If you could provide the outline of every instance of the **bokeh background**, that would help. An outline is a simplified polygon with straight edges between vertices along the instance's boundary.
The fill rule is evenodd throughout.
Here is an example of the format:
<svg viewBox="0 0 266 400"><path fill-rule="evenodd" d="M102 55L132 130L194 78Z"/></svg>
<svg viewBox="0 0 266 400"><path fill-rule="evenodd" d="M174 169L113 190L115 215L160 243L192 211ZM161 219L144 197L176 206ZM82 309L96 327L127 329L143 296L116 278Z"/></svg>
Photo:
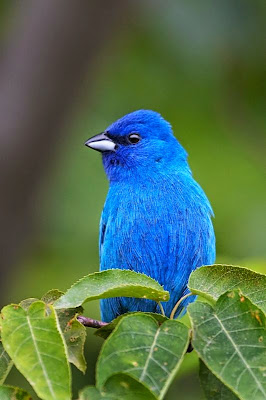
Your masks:
<svg viewBox="0 0 266 400"><path fill-rule="evenodd" d="M45 34L33 63L30 57L38 40L28 43L28 51L21 51L17 58L8 57L9 72L16 65L18 77L26 61L32 64L33 72L42 61L53 67L44 69L42 79L35 81L35 89L40 97L51 80L56 88L58 77L54 78L54 73L60 71L63 77L67 69L66 81L73 81L73 92L66 91L58 101L52 92L44 95L53 103L52 111L60 116L60 123L52 125L32 144L22 129L17 131L26 146L21 147L18 158L25 148L30 149L24 159L25 165L34 154L34 162L27 164L27 199L28 211L23 221L24 233L13 227L17 218L9 220L9 230L2 228L1 237L3 248L14 242L12 250L1 266L1 297L2 305L29 297L39 297L51 288L67 289L75 280L98 269L98 225L108 186L99 153L91 151L82 145L87 138L102 131L112 122L126 113L142 108L156 110L171 122L176 136L189 153L189 162L195 177L208 195L215 213L214 222L217 240L217 262L242 265L266 273L265 223L266 211L265 159L266 134L266 9L264 0L184 1L167 0L153 1L114 3L112 12L103 1L100 9L91 5L80 26L87 18L93 29L79 33L90 36L81 42L75 35L72 43L62 41L62 45L75 49L68 60L87 54L86 62L82 59L83 69L68 70L68 64L60 64L60 57L53 65L53 39ZM28 30L28 38L37 37L44 24L49 31L57 21L49 13L60 6L60 18L64 18L68 11L69 2L37 1L2 1L0 8L0 31L2 48L17 50L23 41L23 32ZM197 362L193 352L186 356L184 365L166 396L167 400L204 399L197 376ZM93 384L95 363L102 341L89 329L86 350L88 369L85 376L73 369L74 395L86 384ZM24 88L24 96L20 96L18 105L32 102L34 106L29 116L36 115L34 137L38 134L52 110L46 109L47 115L39 111L43 104ZM10 215L23 214L25 197L20 198L25 183L19 174L23 163L17 168L12 197L17 199ZM12 369L7 381L31 390L21 375ZM73 22L65 25L68 41L79 25L77 13ZM86 315L99 318L98 302L86 305ZM0 139L4 142L12 136L12 131L2 129ZM15 109L11 119L20 121L23 116ZM5 122L0 95L0 125ZM1 53L1 66L5 63L8 51ZM6 161L7 169L16 160L12 156ZM12 86L12 73L4 80ZM62 106L62 97L68 98L68 106ZM0 192L3 199L6 195L7 187ZM42 7L36 18L33 10ZM29 25L37 19L39 23L33 23L29 32ZM77 10L81 6L74 2Z"/></svg>

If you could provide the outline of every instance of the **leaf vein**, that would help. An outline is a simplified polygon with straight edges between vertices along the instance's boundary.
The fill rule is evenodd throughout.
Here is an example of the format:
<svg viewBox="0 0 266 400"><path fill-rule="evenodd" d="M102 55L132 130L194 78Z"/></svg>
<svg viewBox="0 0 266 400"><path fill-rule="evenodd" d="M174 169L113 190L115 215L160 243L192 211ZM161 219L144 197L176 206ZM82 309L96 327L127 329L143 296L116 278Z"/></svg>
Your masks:
<svg viewBox="0 0 266 400"><path fill-rule="evenodd" d="M214 313L214 316L220 325L224 332L227 337L231 343L236 352L244 365L249 372L252 377L255 381L257 385L258 388L260 388L260 390L266 397L266 394L260 382L255 375L249 365L246 361L235 342L234 341L227 331L222 323L216 315Z"/></svg>
<svg viewBox="0 0 266 400"><path fill-rule="evenodd" d="M12 358L14 357L15 358L23 345L32 338L30 337L31 336L27 337L20 343L15 352Z"/></svg>
<svg viewBox="0 0 266 400"><path fill-rule="evenodd" d="M170 375L170 371L164 366L162 365L155 359L151 356L150 359L160 367L163 371L167 373L167 375Z"/></svg>
<svg viewBox="0 0 266 400"><path fill-rule="evenodd" d="M248 310L242 313L233 315L226 318L221 319L221 323L222 322L229 320L233 318L237 318L245 314L250 313L250 310Z"/></svg>
<svg viewBox="0 0 266 400"><path fill-rule="evenodd" d="M159 347L165 351L172 355L176 358L178 359L179 358L175 353L170 350L166 348L160 344L157 343L156 346Z"/></svg>
<svg viewBox="0 0 266 400"><path fill-rule="evenodd" d="M141 346L137 347L128 349L118 350L109 354L110 355L106 356L102 362L103 363L105 363L107 360L115 355L117 355L123 353L135 351L143 349L143 350L146 349L150 348L150 346Z"/></svg>
<svg viewBox="0 0 266 400"><path fill-rule="evenodd" d="M140 381L143 381L148 368L149 360L151 357L155 347L156 342L160 332L160 329L158 329L154 337L153 343L152 344L148 355L143 369L142 373L140 377Z"/></svg>
<svg viewBox="0 0 266 400"><path fill-rule="evenodd" d="M55 399L55 394L48 374L44 364L40 353L38 347L35 337L32 325L31 326L31 321L29 317L30 316L26 316L28 323L31 335L35 349L39 363L42 369L44 375L47 382L48 387L51 394L54 399Z"/></svg>
<svg viewBox="0 0 266 400"><path fill-rule="evenodd" d="M213 341L213 340L223 332L221 329L218 333L217 333L209 340L207 342L203 349L203 353L205 354L208 347Z"/></svg>

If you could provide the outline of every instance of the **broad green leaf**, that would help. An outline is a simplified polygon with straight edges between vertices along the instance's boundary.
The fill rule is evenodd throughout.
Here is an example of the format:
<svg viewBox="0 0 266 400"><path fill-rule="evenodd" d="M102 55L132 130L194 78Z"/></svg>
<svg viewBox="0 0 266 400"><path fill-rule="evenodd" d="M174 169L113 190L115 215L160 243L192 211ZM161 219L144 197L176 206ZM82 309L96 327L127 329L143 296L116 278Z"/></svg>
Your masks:
<svg viewBox="0 0 266 400"><path fill-rule="evenodd" d="M95 333L94 334L105 339L110 335L122 318L129 315L138 315L143 314L152 316L156 321L160 324L169 319L161 314L153 313L148 313L132 312L130 313L126 313L119 316L112 321L106 325L100 328L96 329Z"/></svg>
<svg viewBox="0 0 266 400"><path fill-rule="evenodd" d="M100 400L104 398L106 400L115 400L113 399L119 400L114 397L114 396L106 394L106 396L105 396L94 386L87 386L79 393L79 397L78 400Z"/></svg>
<svg viewBox="0 0 266 400"><path fill-rule="evenodd" d="M84 348L86 337L86 329L77 319L77 315L74 315L72 319L68 322L67 322L62 330L67 347L68 359L71 363L75 365L81 372L85 373L87 365L84 355ZM63 327L63 321L61 316L60 326ZM59 322L60 320L60 314L59 316Z"/></svg>
<svg viewBox="0 0 266 400"><path fill-rule="evenodd" d="M100 400L104 398L104 397L98 389L94 386L87 386L79 393L79 397L78 400ZM105 400L114 400L114 397L108 396L108 394L105 398Z"/></svg>
<svg viewBox="0 0 266 400"><path fill-rule="evenodd" d="M78 321L76 317L84 311L82 307L77 308L65 309L57 309L56 312L58 317L61 330L64 336L65 341L67 348L68 357L68 361L75 365L81 372L85 373L86 369L86 361L84 355L84 346L86 338L86 328ZM53 289L47 293L42 297L42 301L43 301L47 304L53 305L53 303L61 297L64 293L57 290L58 289Z"/></svg>
<svg viewBox="0 0 266 400"><path fill-rule="evenodd" d="M39 299L35 298L28 298L24 300L22 300L19 304L20 306L26 310L28 310L29 306L33 303L37 301L39 301Z"/></svg>
<svg viewBox="0 0 266 400"><path fill-rule="evenodd" d="M86 361L84 355L84 346L86 338L86 330L84 326L77 320L76 315L82 314L83 310L82 306L77 308L69 309L60 309L56 310L57 315L59 320L60 327L64 337L67 348L68 357L68 361L75 365L81 372L85 373L86 369ZM41 299L45 303L48 305L53 305L53 303L61 297L64 293L56 289L52 289L45 294ZM31 304L40 300L35 298L29 298L20 302L20 306L27 310ZM1 370L1 364L0 367Z"/></svg>
<svg viewBox="0 0 266 400"><path fill-rule="evenodd" d="M238 400L239 398L214 375L200 359L200 367L199 374L201 383L206 399L207 400Z"/></svg>
<svg viewBox="0 0 266 400"><path fill-rule="evenodd" d="M7 306L2 309L2 337L3 345L19 371L23 374L33 387L40 398L44 400L67 400L71 398L70 385L70 371L66 356L66 352L65 345L60 332L56 314L52 306L48 306L41 301L36 301L29 306L28 310L23 309L20 305L11 305Z"/></svg>
<svg viewBox="0 0 266 400"><path fill-rule="evenodd" d="M41 300L47 304L53 305L55 301L59 299L63 294L64 296L64 292L60 291L57 289L54 289L50 290L45 294L42 296Z"/></svg>
<svg viewBox="0 0 266 400"><path fill-rule="evenodd" d="M160 325L151 315L140 314L123 317L112 333L103 345L98 361L96 371L96 377L97 387L102 390L108 378L115 374L122 373L126 374L141 382L151 390L154 395L162 399L165 393L173 379L182 361L188 346L189 338L189 329L181 323L175 320L168 320Z"/></svg>
<svg viewBox="0 0 266 400"><path fill-rule="evenodd" d="M222 294L230 290L240 289L244 296L248 297L251 301L259 307L265 312L266 310L266 276L250 270L246 268L228 265L214 265L210 266L206 266L196 269L190 276L188 285L190 290L194 293L207 298L213 302Z"/></svg>
<svg viewBox="0 0 266 400"><path fill-rule="evenodd" d="M259 400L265 400L266 396L266 344L265 317L262 311L249 300L237 291L232 291L224 294L219 298L214 308L207 303L197 302L188 306L188 312L191 319L193 330L193 337L192 344L197 353L207 366L224 384L232 389L241 399L246 400L254 399Z"/></svg>
<svg viewBox="0 0 266 400"><path fill-rule="evenodd" d="M32 400L31 396L25 391L22 389L16 387L8 386L0 386L0 399L3 400Z"/></svg>
<svg viewBox="0 0 266 400"><path fill-rule="evenodd" d="M13 364L13 363L9 356L5 350L2 344L1 339L0 341L0 384L1 386L4 382ZM1 396L0 398L1 400Z"/></svg>
<svg viewBox="0 0 266 400"><path fill-rule="evenodd" d="M143 385L131 377L127 375L123 374L119 374L113 376L108 379L102 392L95 387L89 386L82 390L79 396L79 400L102 400L100 399L109 400L107 399L114 400L156 400L156 397Z"/></svg>
<svg viewBox="0 0 266 400"><path fill-rule="evenodd" d="M157 282L151 278L143 274L128 270L111 269L105 271L93 273L83 278L77 282L58 300L54 304L56 309L61 308L74 308L79 306L88 301L105 298L116 297L128 297L145 298L157 301L167 301L169 298L169 293Z"/></svg>

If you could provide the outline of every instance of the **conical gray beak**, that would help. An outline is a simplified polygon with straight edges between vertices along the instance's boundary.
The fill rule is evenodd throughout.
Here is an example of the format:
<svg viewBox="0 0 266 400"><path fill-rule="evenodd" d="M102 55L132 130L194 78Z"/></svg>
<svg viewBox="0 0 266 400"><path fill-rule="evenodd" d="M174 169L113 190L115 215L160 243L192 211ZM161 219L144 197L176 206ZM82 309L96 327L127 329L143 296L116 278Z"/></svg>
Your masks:
<svg viewBox="0 0 266 400"><path fill-rule="evenodd" d="M101 152L110 151L114 151L116 146L116 145L104 132L94 136L86 141L85 144L87 146L93 149Z"/></svg>

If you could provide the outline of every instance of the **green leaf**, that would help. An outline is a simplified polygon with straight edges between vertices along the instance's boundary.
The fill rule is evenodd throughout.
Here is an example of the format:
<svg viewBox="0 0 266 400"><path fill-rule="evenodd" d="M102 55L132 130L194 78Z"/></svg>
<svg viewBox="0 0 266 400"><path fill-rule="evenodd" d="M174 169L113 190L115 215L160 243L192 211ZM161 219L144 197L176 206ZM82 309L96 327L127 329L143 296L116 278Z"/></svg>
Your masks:
<svg viewBox="0 0 266 400"><path fill-rule="evenodd" d="M85 373L86 369L86 361L84 355L84 346L86 338L86 330L84 326L76 319L77 315L83 314L83 310L82 306L77 308L69 309L59 309L55 311L58 317L60 327L63 334L66 345L67 346L68 360L70 362L78 368L81 372ZM41 299L45 303L48 305L53 305L53 303L61 297L64 293L56 289L52 289L45 294ZM40 300L35 298L29 298L20 302L20 306L27 310L31 304ZM0 367L1 370L1 364Z"/></svg>
<svg viewBox="0 0 266 400"><path fill-rule="evenodd" d="M37 301L39 301L39 299L35 298L28 298L24 300L22 300L19 304L20 306L26 310L28 310L29 306L33 303Z"/></svg>
<svg viewBox="0 0 266 400"><path fill-rule="evenodd" d="M25 391L22 389L16 387L8 386L0 386L0 399L3 400L32 400L31 396Z"/></svg>
<svg viewBox="0 0 266 400"><path fill-rule="evenodd" d="M104 298L117 297L128 297L145 298L157 301L167 301L169 298L169 293L163 290L163 287L156 281L146 275L127 270L111 269L105 271L93 273L83 278L77 282L54 304L56 309L61 308L73 308L79 306L88 301Z"/></svg>
<svg viewBox="0 0 266 400"><path fill-rule="evenodd" d="M13 363L9 356L5 350L2 344L2 343L0 339L0 384L1 386L4 382L9 372L12 367Z"/></svg>
<svg viewBox="0 0 266 400"><path fill-rule="evenodd" d="M84 348L86 337L86 329L77 319L77 313L65 326L64 330L62 330L67 347L68 356L68 360L78 368L81 372L85 373L87 365L84 355ZM60 326L63 326L62 320L61 318ZM60 315L59 318L60 321Z"/></svg>
<svg viewBox="0 0 266 400"><path fill-rule="evenodd" d="M161 324L167 320L169 319L161 314L153 313L149 313L132 312L130 313L126 313L119 316L112 321L108 324L100 328L96 329L95 334L94 332L95 335L104 338L102 339L107 339L112 332L116 327L120 320L126 316L131 315L138 315L143 314L152 316L159 324Z"/></svg>
<svg viewBox="0 0 266 400"><path fill-rule="evenodd" d="M192 323L193 331L193 336L192 345L207 366L222 382L233 390L241 399L246 400L254 399L261 400L266 398L266 354L265 350L266 346L265 317L262 311L249 300L237 291L224 293L218 300L214 308L207 303L197 302L188 306L188 312Z"/></svg>
<svg viewBox="0 0 266 400"><path fill-rule="evenodd" d="M122 318L113 332L105 342L102 348L98 361L96 371L96 378L97 386L101 391L109 377L120 372L128 375L141 382L151 390L153 394L161 399L164 395L176 373L187 349L189 340L189 329L181 323L175 320L168 320L159 326L158 322L151 316L143 314L133 314Z"/></svg>
<svg viewBox="0 0 266 400"><path fill-rule="evenodd" d="M199 374L202 388L203 388L204 393L207 400L238 400L239 398L214 375L200 359L200 367Z"/></svg>
<svg viewBox="0 0 266 400"><path fill-rule="evenodd" d="M66 308L56 310L61 330L64 336L65 341L67 348L68 357L68 361L75 365L81 372L85 373L86 369L86 361L84 355L84 346L86 338L86 329L77 319L77 315L82 314L83 310L82 306L77 308L66 309ZM63 295L64 293L54 289L44 295L42 299L45 303L51 305Z"/></svg>
<svg viewBox="0 0 266 400"><path fill-rule="evenodd" d="M55 301L59 299L63 294L64 296L64 292L60 291L57 289L54 289L50 290L45 294L42 296L41 300L47 304L53 305Z"/></svg>
<svg viewBox="0 0 266 400"><path fill-rule="evenodd" d="M114 375L108 379L103 390L101 391L96 388L92 386L87 387L80 392L79 400L99 400L103 399L108 400L108 399L117 400L156 400L156 397L143 385L131 377L127 375L123 374Z"/></svg>
<svg viewBox="0 0 266 400"><path fill-rule="evenodd" d="M77 400L100 400L104 398L104 394L103 396L100 391L94 386L86 386L79 394L79 399ZM105 400L113 399L115 398L107 395L105 396Z"/></svg>
<svg viewBox="0 0 266 400"><path fill-rule="evenodd" d="M2 313L2 337L3 345L19 371L23 374L33 387L40 398L46 400L67 400L71 398L70 385L70 371L66 356L66 352L65 345L60 333L55 311L52 306L48 306L40 300L31 304L27 311L18 305L10 305L3 308Z"/></svg>
<svg viewBox="0 0 266 400"><path fill-rule="evenodd" d="M229 290L240 289L244 296L248 297L251 301L259 307L265 312L266 310L266 276L255 272L245 268L228 265L213 265L211 266L206 266L196 269L190 276L188 285L190 290L195 294L201 295L213 302L218 299L219 296Z"/></svg>
<svg viewBox="0 0 266 400"><path fill-rule="evenodd" d="M106 394L106 396L100 392L95 386L87 386L79 393L79 396L78 400L100 400L104 398L106 400L115 400L113 399L119 400L114 396Z"/></svg>

